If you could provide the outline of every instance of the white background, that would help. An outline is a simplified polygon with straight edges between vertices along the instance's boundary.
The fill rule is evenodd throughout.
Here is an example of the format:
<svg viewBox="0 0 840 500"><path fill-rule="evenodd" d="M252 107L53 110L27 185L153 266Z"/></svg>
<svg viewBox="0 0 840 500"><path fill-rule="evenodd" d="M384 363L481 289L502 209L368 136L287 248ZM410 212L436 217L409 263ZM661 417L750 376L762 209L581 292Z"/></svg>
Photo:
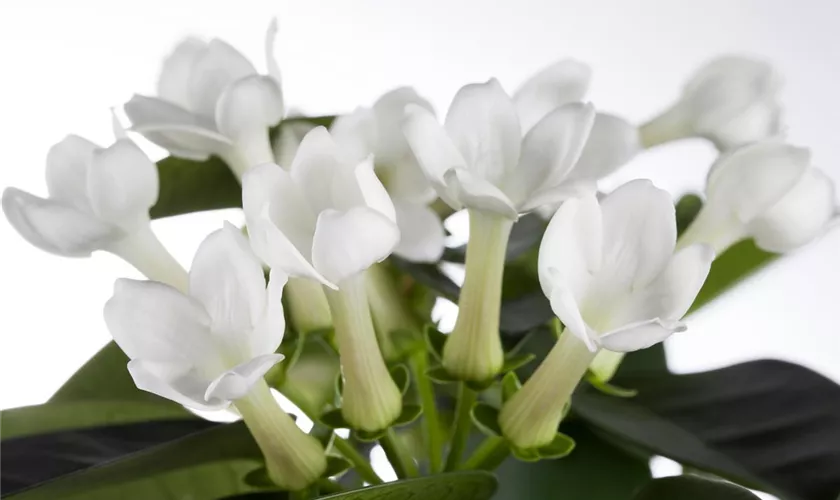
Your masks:
<svg viewBox="0 0 840 500"><path fill-rule="evenodd" d="M460 85L497 76L510 90L535 71L557 59L572 56L592 64L596 73L590 97L597 107L642 122L673 100L686 76L705 60L724 51L766 56L786 77L785 99L790 141L812 147L815 161L840 183L839 81L840 45L833 0L605 1L480 1L430 0L407 2L366 0L174 1L116 2L112 1L5 1L0 8L0 160L0 186L12 185L44 195L43 168L47 148L68 133L77 133L104 144L110 140L109 107L122 105L134 92L152 93L161 58L186 34L224 37L262 67L264 31L272 15L279 18L281 29L277 47L288 104L312 114L348 111L397 85L412 84L442 112ZM75 260L51 256L27 245L3 219L0 224L0 408L41 403L109 338L100 314L116 277L138 274L110 254ZM840 293L840 230L779 262L688 321L690 329L667 343L674 370L693 371L766 356L797 361L840 381L840 344L837 321ZM644 175L676 194L699 188L715 151L701 141L685 141L642 155L620 173L621 180ZM158 221L153 228L183 264L188 264L199 242L225 218L240 223L240 215L234 210Z"/></svg>

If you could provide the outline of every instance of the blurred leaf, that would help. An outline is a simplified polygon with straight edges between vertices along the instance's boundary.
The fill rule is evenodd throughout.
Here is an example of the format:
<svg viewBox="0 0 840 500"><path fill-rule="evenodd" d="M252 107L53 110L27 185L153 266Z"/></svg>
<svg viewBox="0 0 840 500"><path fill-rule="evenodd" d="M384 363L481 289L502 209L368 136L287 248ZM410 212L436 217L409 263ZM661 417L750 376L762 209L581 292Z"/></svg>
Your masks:
<svg viewBox="0 0 840 500"><path fill-rule="evenodd" d="M522 499L547 500L629 500L636 489L651 479L647 461L632 457L601 439L580 424L564 423L561 430L575 439L576 446L570 455L561 459L540 461L531 463L522 462L510 457L496 472L499 480L499 491L493 500L518 500Z"/></svg>
<svg viewBox="0 0 840 500"><path fill-rule="evenodd" d="M499 414L499 410L485 403L479 402L471 408L470 416L473 423L483 434L490 437L501 436L502 432L499 426L498 420Z"/></svg>
<svg viewBox="0 0 840 500"><path fill-rule="evenodd" d="M677 230L678 235L682 234L694 220L702 208L703 204L703 200L697 194L686 194L680 198L675 207L675 211Z"/></svg>
<svg viewBox="0 0 840 500"><path fill-rule="evenodd" d="M634 500L759 500L758 496L743 488L726 482L706 479L689 475L668 477L653 480L642 488L633 498Z"/></svg>
<svg viewBox="0 0 840 500"><path fill-rule="evenodd" d="M548 221L543 220L540 216L535 213L530 213L519 218L517 222L513 224L507 246L505 260L509 262L514 260L521 256L540 243ZM466 244L456 248L446 248L442 260L449 262L462 263L465 261L466 249Z"/></svg>
<svg viewBox="0 0 840 500"><path fill-rule="evenodd" d="M807 500L834 500L840 485L840 386L820 375L801 366L774 360L763 360L745 363L713 371L686 375L662 374L623 378L622 383L639 391L635 398L624 399L605 396L584 386L575 393L572 406L573 414L594 428L630 445L733 480L750 487L780 493L784 498Z"/></svg>
<svg viewBox="0 0 840 500"><path fill-rule="evenodd" d="M157 162L160 184L158 200L149 213L153 219L201 211L241 207L241 189L238 181L225 163L219 158L214 156L205 161L196 161L170 156ZM270 131L272 137L276 135L284 123L304 121L329 127L335 116L323 116L321 117L297 117L288 119Z"/></svg>
<svg viewBox="0 0 840 500"><path fill-rule="evenodd" d="M200 420L187 421L164 421L63 432L4 441L2 478L4 495L19 490L13 497L20 500L83 499L108 500L116 498L127 500L158 498L211 499L252 490L242 479L248 471L259 466L262 459L258 448L243 423L223 425Z"/></svg>
<svg viewBox="0 0 840 500"><path fill-rule="evenodd" d="M482 471L460 471L404 480L323 497L322 500L413 500L417 499L452 500L488 500L492 498L497 486L495 477L490 473Z"/></svg>
<svg viewBox="0 0 840 500"><path fill-rule="evenodd" d="M648 374L653 375L661 373L668 373L665 349L663 343L658 343L651 347L626 354L613 379L620 382L629 377L644 375Z"/></svg>
<svg viewBox="0 0 840 500"><path fill-rule="evenodd" d="M433 290L437 295L448 299L457 302L460 290L459 286L442 272L436 264L429 264L410 262L391 255L391 261L395 268L407 274L419 283Z"/></svg>

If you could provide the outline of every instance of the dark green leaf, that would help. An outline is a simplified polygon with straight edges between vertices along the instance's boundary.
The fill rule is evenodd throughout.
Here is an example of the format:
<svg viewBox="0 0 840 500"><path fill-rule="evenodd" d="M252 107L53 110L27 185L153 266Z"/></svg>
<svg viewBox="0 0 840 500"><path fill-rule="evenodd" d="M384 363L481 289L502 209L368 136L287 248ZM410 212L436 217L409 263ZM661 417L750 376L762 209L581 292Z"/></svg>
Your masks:
<svg viewBox="0 0 840 500"><path fill-rule="evenodd" d="M15 467L29 474L38 473L52 463L63 469L62 475L50 475L51 480L16 494L14 498L23 500L80 499L106 500L116 498L131 500L155 498L183 498L208 499L250 491L251 487L244 483L243 476L260 465L262 455L243 423L220 425L197 420L193 421L159 422L128 425L38 436L3 442L3 471L4 493L10 492L6 487L7 477L21 477L13 472ZM23 452L15 452L15 445L24 441Z"/></svg>
<svg viewBox="0 0 840 500"><path fill-rule="evenodd" d="M624 379L630 377L646 375L653 375L661 373L669 373L667 365L665 349L663 343L658 343L653 346L648 348L626 354L615 375L614 380L620 383Z"/></svg>
<svg viewBox="0 0 840 500"><path fill-rule="evenodd" d="M393 256L390 258L394 267L406 273L419 283L429 288L434 291L440 296L448 299L457 302L460 290L459 286L443 273L436 264L427 264L410 262Z"/></svg>
<svg viewBox="0 0 840 500"><path fill-rule="evenodd" d="M568 456L574 449L576 445L575 441L569 436L563 433L558 432L552 442L546 446L540 447L537 451L542 459L558 459Z"/></svg>
<svg viewBox="0 0 840 500"><path fill-rule="evenodd" d="M833 500L840 487L840 421L840 386L807 368L780 361L762 360L698 374L627 377L621 382L640 391L634 399L623 399L605 396L585 387L578 390L573 399L573 413L593 427L635 447L668 457L686 465L734 480L748 486L782 494L783 498L809 500Z"/></svg>
<svg viewBox="0 0 840 500"><path fill-rule="evenodd" d="M323 497L322 500L418 500L423 499L446 500L488 500L492 498L497 486L496 479L491 473L480 471L462 471L404 480Z"/></svg>
<svg viewBox="0 0 840 500"><path fill-rule="evenodd" d="M505 358L503 366L501 370L502 373L506 373L517 369L529 363L535 359L536 355L532 353L522 353Z"/></svg>
<svg viewBox="0 0 840 500"><path fill-rule="evenodd" d="M696 476L686 475L656 479L647 484L632 498L635 500L759 500L758 496L746 489L726 482L701 478Z"/></svg>
<svg viewBox="0 0 840 500"><path fill-rule="evenodd" d="M511 446L511 452L514 457L518 460L525 462L536 462L540 461L542 457L537 449L524 449L518 448Z"/></svg>
<svg viewBox="0 0 840 500"><path fill-rule="evenodd" d="M505 259L508 262L512 261L524 254L539 243L546 228L547 222L534 212L523 216L513 225L508 242ZM444 253L442 260L450 262L463 263L465 259L466 251L466 245L455 248L447 248Z"/></svg>
<svg viewBox="0 0 840 500"><path fill-rule="evenodd" d="M256 488L264 489L267 488L276 488L276 484L271 480L265 467L258 467L246 475L244 479L245 483Z"/></svg>
<svg viewBox="0 0 840 500"><path fill-rule="evenodd" d="M400 415L394 423L393 426L404 426L409 424L415 421L420 416L422 412L422 408L418 405L409 404L403 406L402 411Z"/></svg>
<svg viewBox="0 0 840 500"><path fill-rule="evenodd" d="M513 299L502 301L500 313L500 329L506 334L521 334L532 330L547 323L555 317L549 302L540 289L531 293Z"/></svg>
<svg viewBox="0 0 840 500"><path fill-rule="evenodd" d="M703 204L703 200L698 196L694 194L688 194L681 197L675 207L677 231L678 234L682 234L685 230L694 220L702 208Z"/></svg>
<svg viewBox="0 0 840 500"><path fill-rule="evenodd" d="M352 464L347 460L341 457L329 456L327 460L327 466L326 470L324 474L325 477L331 477L336 476L346 471L352 467Z"/></svg>
<svg viewBox="0 0 840 500"><path fill-rule="evenodd" d="M496 472L501 486L494 500L523 500L527 499L542 500L629 500L635 490L650 479L649 467L646 461L628 455L607 443L579 424L564 424L561 430L573 437L577 446L569 456L558 460L544 460L534 463L525 463L510 457Z"/></svg>
<svg viewBox="0 0 840 500"><path fill-rule="evenodd" d="M373 431L355 430L354 434L358 440L365 443L378 441L379 439L383 437L387 430Z"/></svg>
<svg viewBox="0 0 840 500"><path fill-rule="evenodd" d="M511 372L506 373L502 379L501 385L502 395L502 403L507 402L521 387L521 383L515 372L511 371Z"/></svg>
<svg viewBox="0 0 840 500"><path fill-rule="evenodd" d="M501 436L502 434L498 421L499 410L484 403L479 402L474 405L470 414L472 421L481 432L488 436Z"/></svg>
<svg viewBox="0 0 840 500"><path fill-rule="evenodd" d="M342 412L340 408L335 409L331 410L324 413L319 417L319 420L322 424L331 428L353 428L344 418Z"/></svg>
<svg viewBox="0 0 840 500"><path fill-rule="evenodd" d="M410 378L408 370L404 365L400 364L395 366L390 369L390 374L395 383L400 390L403 396L405 395L410 383Z"/></svg>
<svg viewBox="0 0 840 500"><path fill-rule="evenodd" d="M424 332L427 345L430 352L439 360L443 359L442 358L443 349L448 336L442 333L433 325L427 325Z"/></svg>

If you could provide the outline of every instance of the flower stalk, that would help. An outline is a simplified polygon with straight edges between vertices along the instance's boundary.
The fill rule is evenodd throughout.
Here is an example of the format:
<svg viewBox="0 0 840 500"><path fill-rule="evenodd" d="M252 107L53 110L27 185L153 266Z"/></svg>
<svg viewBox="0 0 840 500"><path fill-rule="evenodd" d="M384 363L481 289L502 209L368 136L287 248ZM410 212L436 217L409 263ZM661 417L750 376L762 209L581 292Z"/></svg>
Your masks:
<svg viewBox="0 0 840 500"><path fill-rule="evenodd" d="M110 244L107 250L122 258L151 280L160 282L170 285L182 292L187 294L189 278L188 273L166 249L148 224L122 239Z"/></svg>
<svg viewBox="0 0 840 500"><path fill-rule="evenodd" d="M317 482L326 469L326 456L320 444L315 438L304 433L297 426L291 417L280 408L264 381L259 381L245 397L236 401L235 406L256 441L264 456L269 477L280 487L293 491L302 490Z"/></svg>
<svg viewBox="0 0 840 500"><path fill-rule="evenodd" d="M335 338L338 348L344 381L344 387L342 397L342 415L354 428L370 432L376 432L387 428L400 415L402 408L402 398L400 392L389 373L381 353L374 330L367 298L364 274L360 273L345 279L339 285L339 291L324 287L332 313L335 329Z"/></svg>
<svg viewBox="0 0 840 500"><path fill-rule="evenodd" d="M315 331L327 329L332 327L332 318L326 297L321 285L313 280L304 278L293 277L288 280L285 291L286 306L292 327L297 332L303 334Z"/></svg>
<svg viewBox="0 0 840 500"><path fill-rule="evenodd" d="M470 209L470 235L466 255L466 275L459 302L459 312L455 327L444 345L442 362L447 371L462 380L482 382L491 379L499 373L504 361L504 354L499 333L499 320L503 274L506 249L513 221L499 215Z"/></svg>
<svg viewBox="0 0 840 500"><path fill-rule="evenodd" d="M513 397L505 403L500 412L499 423L504 435L513 445L523 449L537 448L550 444L556 435L558 427L564 415L564 408L570 400L572 394L596 354L588 349L585 343L570 332L564 332L548 355L531 377Z"/></svg>

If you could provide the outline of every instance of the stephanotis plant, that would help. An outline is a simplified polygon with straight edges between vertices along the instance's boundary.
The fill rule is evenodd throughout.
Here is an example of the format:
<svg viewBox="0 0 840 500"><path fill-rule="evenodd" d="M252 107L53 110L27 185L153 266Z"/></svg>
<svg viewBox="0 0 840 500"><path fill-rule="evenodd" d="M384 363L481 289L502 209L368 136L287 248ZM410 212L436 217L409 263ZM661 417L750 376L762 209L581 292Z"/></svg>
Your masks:
<svg viewBox="0 0 840 500"><path fill-rule="evenodd" d="M68 380L47 404L2 411L3 494L21 498L177 498L490 499L756 499L744 486L790 500L835 500L840 487L840 386L804 368L779 361L755 361L700 374L670 374L661 343L672 335L691 335L691 314L768 261L815 241L838 220L834 183L812 163L810 150L783 140L778 74L765 62L730 55L708 63L691 77L676 102L644 124L601 111L585 99L592 74L588 65L568 58L548 65L509 94L497 79L462 86L439 121L430 102L409 86L390 90L372 104L333 116L310 117L285 110L274 44L278 26L272 22L267 33L265 74L226 41L186 38L164 61L155 96L135 96L123 107L132 125L104 147L71 134L46 152L46 198L10 186L2 193L2 209L10 224L32 245L59 256L84 257L99 249L122 257L148 279L118 279L104 309L104 325L115 339ZM708 140L720 151L701 194L675 199L652 179L637 179L604 194L597 183L651 147L690 137ZM241 206L244 227L226 223L202 242L187 272L152 233L152 217ZM460 209L469 213L469 239L465 248L447 248L443 221ZM651 480L650 457L667 456L697 474ZM127 134L142 134L171 155L154 164ZM453 331L440 332L435 304L458 302ZM454 266L464 266L463 284L449 277ZM211 413L228 416L229 424L205 420ZM287 415L288 403L309 420Z"/></svg>

